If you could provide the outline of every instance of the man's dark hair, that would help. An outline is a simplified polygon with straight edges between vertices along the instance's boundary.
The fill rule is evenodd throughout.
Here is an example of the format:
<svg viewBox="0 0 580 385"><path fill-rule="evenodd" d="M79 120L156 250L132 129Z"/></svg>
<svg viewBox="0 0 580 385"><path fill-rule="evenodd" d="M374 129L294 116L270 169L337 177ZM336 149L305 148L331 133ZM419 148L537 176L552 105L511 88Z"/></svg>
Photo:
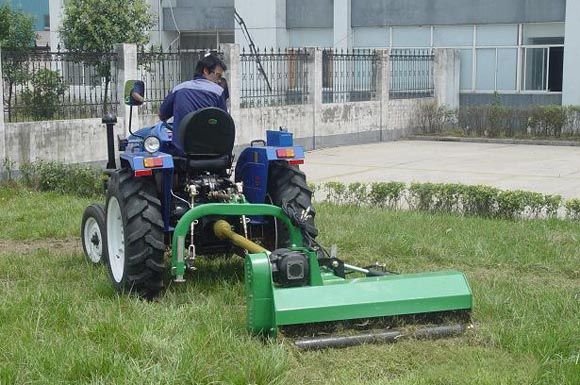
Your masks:
<svg viewBox="0 0 580 385"><path fill-rule="evenodd" d="M195 75L203 75L204 69L207 69L210 73L215 71L216 66L221 66L224 71L228 69L220 58L213 54L209 54L198 61L195 71Z"/></svg>

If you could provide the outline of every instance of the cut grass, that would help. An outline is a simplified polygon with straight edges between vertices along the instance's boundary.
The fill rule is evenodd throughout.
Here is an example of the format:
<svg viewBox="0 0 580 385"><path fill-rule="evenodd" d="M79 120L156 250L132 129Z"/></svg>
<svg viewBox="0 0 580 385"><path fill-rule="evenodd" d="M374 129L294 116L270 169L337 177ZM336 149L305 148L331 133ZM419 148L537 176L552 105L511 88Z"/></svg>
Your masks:
<svg viewBox="0 0 580 385"><path fill-rule="evenodd" d="M378 261L386 263L390 269L403 272L427 271L453 268L466 272L474 293L473 331L461 337L435 341L404 341L391 345L367 345L338 350L300 352L283 338L269 343L246 334L243 292L243 268L239 259L202 262L198 271L182 286L171 285L156 303L115 295L104 268L90 266L84 261L81 249L70 238L78 238L81 213L89 201L73 197L0 188L0 240L5 247L0 251L0 384L112 384L330 384L576 384L580 382L580 246L580 223L561 221L505 221L327 205L319 206L317 221L323 245L338 244L340 258L361 265Z"/></svg>

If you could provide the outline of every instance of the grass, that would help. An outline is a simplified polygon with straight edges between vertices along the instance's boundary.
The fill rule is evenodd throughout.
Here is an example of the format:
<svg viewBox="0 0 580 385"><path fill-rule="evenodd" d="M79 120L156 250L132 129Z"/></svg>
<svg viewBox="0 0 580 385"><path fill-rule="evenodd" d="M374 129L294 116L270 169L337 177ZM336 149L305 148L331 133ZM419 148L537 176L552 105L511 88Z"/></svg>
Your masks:
<svg viewBox="0 0 580 385"><path fill-rule="evenodd" d="M408 272L454 268L466 272L474 293L473 331L457 338L433 341L404 341L391 345L369 345L337 350L300 352L286 339L266 343L245 332L245 309L243 301L243 268L240 260L205 261L185 285L169 287L159 301L149 302L115 294L103 267L95 268L84 261L78 240L81 212L90 201L80 198L0 187L0 294L0 384L344 384L575 384L580 383L580 223L559 220L509 221L328 205L319 205L317 221L323 245L338 244L339 256L355 265L383 261L393 270Z"/></svg>

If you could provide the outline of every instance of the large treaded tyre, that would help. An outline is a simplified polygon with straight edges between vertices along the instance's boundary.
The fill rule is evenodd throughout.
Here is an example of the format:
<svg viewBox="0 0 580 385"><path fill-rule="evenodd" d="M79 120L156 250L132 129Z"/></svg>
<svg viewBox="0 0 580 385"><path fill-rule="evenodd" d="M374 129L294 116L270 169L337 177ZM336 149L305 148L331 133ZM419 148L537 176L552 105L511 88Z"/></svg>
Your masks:
<svg viewBox="0 0 580 385"><path fill-rule="evenodd" d="M105 212L103 204L91 204L84 210L81 223L81 239L86 261L94 265L98 265L107 261L107 250L104 239L106 229L105 224Z"/></svg>
<svg viewBox="0 0 580 385"><path fill-rule="evenodd" d="M306 246L312 246L308 238L314 240L318 233L314 222L315 210L312 204L312 193L307 184L305 174L296 167L284 161L274 161L269 166L269 170L267 194L271 202L270 203L283 209L291 219L300 217L304 211L309 208L311 217L302 223L303 234L307 235L304 240ZM289 234L285 226L278 221L274 219L267 230L268 237L266 243L273 250L277 248L282 248L289 247ZM299 224L293 221L296 226Z"/></svg>
<svg viewBox="0 0 580 385"><path fill-rule="evenodd" d="M119 170L112 174L108 182L106 212L106 235L109 259L108 270L117 292L133 292L144 298L151 299L155 297L163 287L164 265L164 254L165 248L161 204L158 198L154 182L149 178L134 178L129 170Z"/></svg>

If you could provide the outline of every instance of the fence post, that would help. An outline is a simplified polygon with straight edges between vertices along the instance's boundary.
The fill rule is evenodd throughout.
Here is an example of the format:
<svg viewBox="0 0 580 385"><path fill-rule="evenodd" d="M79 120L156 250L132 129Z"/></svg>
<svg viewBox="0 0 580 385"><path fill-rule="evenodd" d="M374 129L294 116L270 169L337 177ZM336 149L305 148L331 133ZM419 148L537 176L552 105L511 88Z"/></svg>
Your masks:
<svg viewBox="0 0 580 385"><path fill-rule="evenodd" d="M322 104L322 86L323 82L322 67L322 50L319 48L305 48L309 55L308 66L308 81L309 101L313 108L312 137L312 149L317 149L316 134L316 128L321 118Z"/></svg>
<svg viewBox="0 0 580 385"><path fill-rule="evenodd" d="M241 83L240 78L240 48L239 44L224 44L220 44L220 51L223 52L224 58L224 63L227 67L226 75L226 79L228 83L229 99L229 112L235 122L240 121L240 87Z"/></svg>
<svg viewBox="0 0 580 385"><path fill-rule="evenodd" d="M0 162L3 162L7 158L6 145L5 146L6 139L6 135L4 119L4 102L3 97L4 89L2 67L2 53L0 48L0 109Z"/></svg>
<svg viewBox="0 0 580 385"><path fill-rule="evenodd" d="M118 77L117 84L118 106L117 110L119 116L123 117L124 129L128 136L128 128L130 107L124 104L124 86L126 81L139 79L137 64L137 48L135 44L115 44L115 51L118 56ZM135 128L140 128L140 122L138 114L138 109L134 108L132 116L132 128L135 132Z"/></svg>
<svg viewBox="0 0 580 385"><path fill-rule="evenodd" d="M435 49L434 68L434 91L436 100L439 105L444 105L451 109L455 109L459 107L459 93L460 71L460 58L459 51L455 49Z"/></svg>
<svg viewBox="0 0 580 385"><path fill-rule="evenodd" d="M384 136L383 131L388 130L388 114L389 110L388 106L389 102L390 76L390 53L389 49L380 49L376 51L378 56L378 64L376 80L377 97L380 103L380 141L384 141Z"/></svg>

